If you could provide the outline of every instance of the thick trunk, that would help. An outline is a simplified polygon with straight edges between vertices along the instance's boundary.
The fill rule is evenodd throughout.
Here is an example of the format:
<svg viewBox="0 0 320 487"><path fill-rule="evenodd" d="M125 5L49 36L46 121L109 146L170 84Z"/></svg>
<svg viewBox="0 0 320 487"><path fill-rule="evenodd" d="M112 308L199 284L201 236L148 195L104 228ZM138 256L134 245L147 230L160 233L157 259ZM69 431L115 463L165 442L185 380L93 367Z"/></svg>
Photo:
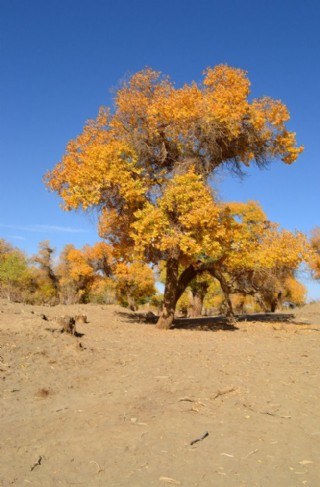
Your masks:
<svg viewBox="0 0 320 487"><path fill-rule="evenodd" d="M161 314L156 326L160 329L170 329L173 322L176 305L177 302L191 281L199 274L211 269L206 265L202 265L200 261L196 266L191 265L182 272L179 277L179 262L177 257L173 258L169 258L167 262L167 272L163 305Z"/></svg>
<svg viewBox="0 0 320 487"><path fill-rule="evenodd" d="M166 281L164 295L164 299L161 314L156 326L159 329L169 329L172 327L177 299L178 277L178 259L174 258L169 258L167 262L166 277Z"/></svg>

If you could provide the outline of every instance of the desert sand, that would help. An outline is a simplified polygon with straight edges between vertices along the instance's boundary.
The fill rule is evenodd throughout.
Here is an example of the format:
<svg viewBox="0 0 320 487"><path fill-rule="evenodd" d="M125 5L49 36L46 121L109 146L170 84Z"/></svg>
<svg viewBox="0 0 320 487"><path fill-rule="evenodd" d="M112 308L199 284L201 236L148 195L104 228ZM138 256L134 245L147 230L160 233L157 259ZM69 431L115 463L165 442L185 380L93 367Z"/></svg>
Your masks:
<svg viewBox="0 0 320 487"><path fill-rule="evenodd" d="M117 306L88 305L45 307L21 305L1 301L0 306L0 381L1 387L0 486L116 486L255 487L318 487L320 483L320 395L319 376L320 304L309 305L298 311L294 322L270 321L241 321L232 328L217 320L178 321L175 330L160 331L140 317ZM55 317L82 313L87 314L88 322L77 325L77 336L61 333Z"/></svg>

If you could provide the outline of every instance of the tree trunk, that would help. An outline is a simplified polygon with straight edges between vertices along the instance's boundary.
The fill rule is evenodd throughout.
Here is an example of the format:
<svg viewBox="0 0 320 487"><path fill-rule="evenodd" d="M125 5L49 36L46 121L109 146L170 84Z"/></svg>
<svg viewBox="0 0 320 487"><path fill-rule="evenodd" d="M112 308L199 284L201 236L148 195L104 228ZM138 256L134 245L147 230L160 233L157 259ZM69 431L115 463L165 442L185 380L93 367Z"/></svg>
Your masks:
<svg viewBox="0 0 320 487"><path fill-rule="evenodd" d="M138 310L138 306L136 304L135 300L131 296L127 296L127 300L129 309L134 312Z"/></svg>
<svg viewBox="0 0 320 487"><path fill-rule="evenodd" d="M185 269L179 277L177 288L176 298L177 302L181 296L186 289L189 284L201 271L200 271L193 266L191 264L189 267Z"/></svg>
<svg viewBox="0 0 320 487"><path fill-rule="evenodd" d="M232 302L230 296L229 289L225 288L227 289L222 289L224 296L226 307L227 309L226 316L230 322L235 320L235 315L233 309Z"/></svg>
<svg viewBox="0 0 320 487"><path fill-rule="evenodd" d="M207 282L200 282L202 283L198 283L195 290L192 290L193 304L193 306L190 315L192 317L198 317L202 316L203 302L208 290L209 286Z"/></svg>
<svg viewBox="0 0 320 487"><path fill-rule="evenodd" d="M275 299L271 301L270 306L270 311L273 313L275 313L277 308L277 299Z"/></svg>
<svg viewBox="0 0 320 487"><path fill-rule="evenodd" d="M260 307L263 312L269 312L269 310L267 306L259 293L255 293L254 296L256 300L256 301Z"/></svg>
<svg viewBox="0 0 320 487"><path fill-rule="evenodd" d="M270 304L271 304L270 308L272 313L276 312L277 309L281 302L282 294L281 290L280 292L278 292L277 296L272 300Z"/></svg>
<svg viewBox="0 0 320 487"><path fill-rule="evenodd" d="M190 311L190 317L194 318L199 317L202 315L203 301L204 296L200 293L197 292L191 296L193 296L193 303L192 307Z"/></svg>
<svg viewBox="0 0 320 487"><path fill-rule="evenodd" d="M167 262L166 277L166 281L164 295L164 299L161 314L156 326L159 329L169 329L172 327L177 299L178 277L178 258L169 258Z"/></svg>
<svg viewBox="0 0 320 487"><path fill-rule="evenodd" d="M230 286L228 284L222 273L218 271L214 270L215 271L211 271L211 275L216 278L219 282L224 296L226 308L227 309L226 313L226 317L230 323L235 321L235 316L230 296L231 292Z"/></svg>

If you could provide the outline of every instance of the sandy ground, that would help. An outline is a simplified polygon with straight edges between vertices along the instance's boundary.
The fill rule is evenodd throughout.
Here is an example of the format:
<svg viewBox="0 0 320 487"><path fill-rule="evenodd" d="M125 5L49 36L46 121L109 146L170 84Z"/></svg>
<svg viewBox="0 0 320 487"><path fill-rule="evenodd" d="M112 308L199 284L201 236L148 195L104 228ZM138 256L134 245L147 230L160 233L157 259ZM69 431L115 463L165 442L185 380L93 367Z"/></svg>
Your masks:
<svg viewBox="0 0 320 487"><path fill-rule="evenodd" d="M231 328L215 322L193 322L191 327L161 331L119 308L111 306L77 306L45 308L0 302L0 485L5 486L160 486L271 487L320 486L320 398L319 375L320 305L311 305L298 312L298 323L244 321ZM87 314L89 322L77 327L80 337L58 333L54 317L66 314L73 315L81 311ZM44 320L40 313L45 313L49 320Z"/></svg>

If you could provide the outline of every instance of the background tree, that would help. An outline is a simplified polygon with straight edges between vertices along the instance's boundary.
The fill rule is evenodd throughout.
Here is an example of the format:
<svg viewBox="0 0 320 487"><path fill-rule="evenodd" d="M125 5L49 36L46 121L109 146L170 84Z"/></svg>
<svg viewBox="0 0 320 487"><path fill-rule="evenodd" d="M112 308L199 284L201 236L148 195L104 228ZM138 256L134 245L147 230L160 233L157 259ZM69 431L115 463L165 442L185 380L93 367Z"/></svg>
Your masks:
<svg viewBox="0 0 320 487"><path fill-rule="evenodd" d="M76 249L73 245L69 244L64 247L64 248L60 255L59 262L57 268L57 272L59 276L60 290L61 296L60 298L63 303L70 304L78 302L87 302L90 291L90 287L93 283L95 279L95 271L89 264L86 258L87 249L84 251L80 249Z"/></svg>
<svg viewBox="0 0 320 487"><path fill-rule="evenodd" d="M310 257L309 263L315 279L320 279L320 227L315 227L312 232L311 239L311 246L313 251Z"/></svg>
<svg viewBox="0 0 320 487"><path fill-rule="evenodd" d="M39 297L42 295L44 299L53 302L58 299L59 287L59 280L56 274L55 270L55 266L54 262L53 257L55 250L50 246L50 241L46 240L39 243L39 249L38 254L31 256L31 263L35 264L39 271L35 273L35 278L37 282L38 292Z"/></svg>
<svg viewBox="0 0 320 487"><path fill-rule="evenodd" d="M116 294L118 300L121 304L127 306L134 311L138 309L138 305L148 301L156 292L154 275L152 269L145 264L140 262L134 262L130 264L120 263L116 264L114 273Z"/></svg>
<svg viewBox="0 0 320 487"><path fill-rule="evenodd" d="M113 272L113 266L115 262L113 255L113 250L112 246L102 241L98 242L92 246L86 245L83 248L84 258L89 266L96 272L106 277L110 277Z"/></svg>
<svg viewBox="0 0 320 487"><path fill-rule="evenodd" d="M9 300L16 301L22 301L26 299L26 295L25 291L31 283L31 275L29 271L26 257L22 251L14 247L9 243L2 239L0 239L0 295L1 295Z"/></svg>
<svg viewBox="0 0 320 487"><path fill-rule="evenodd" d="M205 295L206 295L210 285L210 281L212 280L211 276L206 273L200 275L193 279L189 285L189 288L191 292L192 300L192 306L189 312L189 317L198 317L202 315L203 306Z"/></svg>
<svg viewBox="0 0 320 487"><path fill-rule="evenodd" d="M224 306L224 299L220 284L216 279L211 279L209 287L203 303L206 314L210 315L214 314L218 312L220 314L224 314L225 311Z"/></svg>
<svg viewBox="0 0 320 487"><path fill-rule="evenodd" d="M293 233L285 230L279 230L278 225L268 221L260 206L256 202L228 204L232 216L237 220L229 237L229 244L226 253L215 265L213 273L220 282L229 308L229 313L232 314L232 303L228 301L228 295L235 292L254 296L265 311L275 311L285 294L286 284L289 278L294 279L294 275L302 262L308 259L310 249L306 237L300 232Z"/></svg>
<svg viewBox="0 0 320 487"><path fill-rule="evenodd" d="M113 304L117 303L115 284L114 279L110 277L106 277L99 275L97 275L94 280L91 284L88 291L88 300L90 303L109 304Z"/></svg>
<svg viewBox="0 0 320 487"><path fill-rule="evenodd" d="M239 173L252 162L262 167L276 157L288 164L294 162L303 148L295 146L295 134L285 128L290 115L282 102L265 97L249 102L250 83L244 70L221 65L205 71L203 82L175 88L169 79L148 68L132 76L115 95L115 110L101 109L97 120L89 122L80 136L68 144L66 154L61 161L46 177L47 185L63 198L67 210L81 208L85 210L94 207L100 211L100 235L113 245L115 254L128 259L136 250L146 262L158 263L161 259L166 262L167 270L162 313L157 327L168 328L172 325L176 303L186 286L195 276L195 270L208 255L214 260L214 251L219 254L225 230L222 221L226 215L218 210L208 184L208 179L219 166L224 165ZM184 268L183 275L179 275L179 268Z"/></svg>
<svg viewBox="0 0 320 487"><path fill-rule="evenodd" d="M301 306L305 304L307 295L307 291L304 285L295 278L295 276L289 276L286 280L284 284L283 295L283 302L287 301L291 304L298 306Z"/></svg>
<svg viewBox="0 0 320 487"><path fill-rule="evenodd" d="M184 292L179 299L177 303L177 310L181 312L182 314L191 318L199 317L203 315L204 300L207 294L213 279L209 273L205 272L204 273L197 275L189 284L187 288Z"/></svg>

